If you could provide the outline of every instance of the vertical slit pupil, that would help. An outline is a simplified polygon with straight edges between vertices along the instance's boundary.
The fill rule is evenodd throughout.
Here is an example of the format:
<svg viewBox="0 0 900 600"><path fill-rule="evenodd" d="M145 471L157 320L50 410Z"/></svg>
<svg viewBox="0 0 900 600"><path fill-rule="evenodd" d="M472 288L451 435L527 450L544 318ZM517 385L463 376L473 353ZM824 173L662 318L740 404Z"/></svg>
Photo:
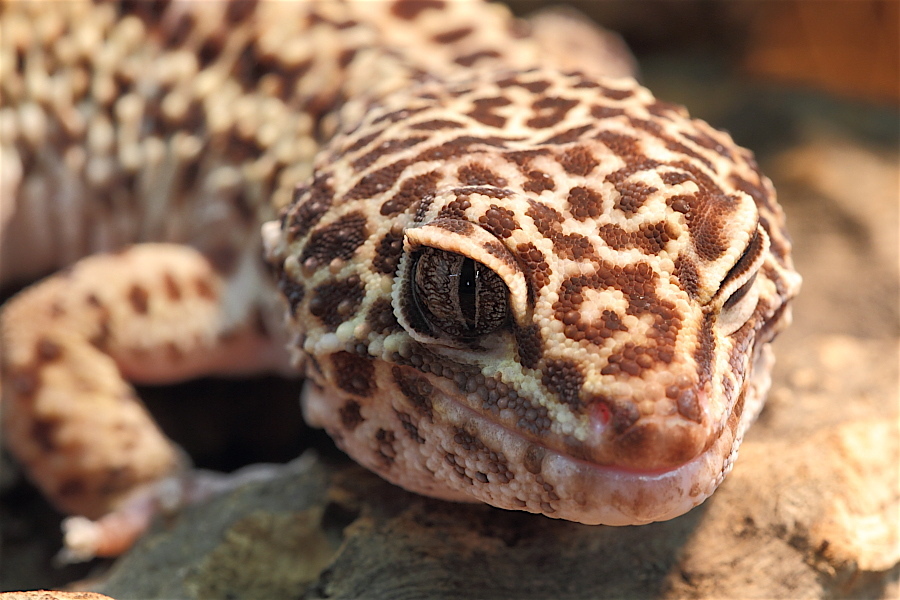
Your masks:
<svg viewBox="0 0 900 600"><path fill-rule="evenodd" d="M477 279L478 274L475 261L470 258L465 258L462 263L460 270L458 293L460 310L469 328L474 328L477 322L476 315L476 301Z"/></svg>

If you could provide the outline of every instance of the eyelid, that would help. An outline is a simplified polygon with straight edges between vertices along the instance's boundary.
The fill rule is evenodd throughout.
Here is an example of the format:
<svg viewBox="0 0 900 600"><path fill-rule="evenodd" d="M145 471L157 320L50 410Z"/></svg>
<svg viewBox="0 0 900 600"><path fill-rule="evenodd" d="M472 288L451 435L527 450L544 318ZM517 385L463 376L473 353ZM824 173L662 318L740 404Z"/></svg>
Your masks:
<svg viewBox="0 0 900 600"><path fill-rule="evenodd" d="M735 264L724 277L718 290L711 303L721 302L724 309L726 304L733 305L737 300L729 303L732 296L750 280L754 278L763 261L769 246L769 239L765 229L757 225L756 232L750 240L745 250ZM752 283L746 287L751 287Z"/></svg>

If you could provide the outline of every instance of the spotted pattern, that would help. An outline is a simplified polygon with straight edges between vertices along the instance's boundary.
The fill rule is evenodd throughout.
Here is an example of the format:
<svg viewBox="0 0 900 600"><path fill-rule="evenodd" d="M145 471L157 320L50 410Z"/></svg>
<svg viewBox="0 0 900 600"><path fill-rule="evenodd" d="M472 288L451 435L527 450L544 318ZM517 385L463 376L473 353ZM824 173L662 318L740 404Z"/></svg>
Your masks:
<svg viewBox="0 0 900 600"><path fill-rule="evenodd" d="M316 177L335 182L333 220L326 215L310 234L299 235L287 225L271 254L276 265L304 255L316 235L347 214L368 213L370 229L384 231L365 244L343 270L368 282L358 311L341 325L346 346L363 344L377 369L387 406L381 426L353 436L342 432L342 446L363 462L406 487L445 497L472 496L495 504L590 522L641 522L645 517L610 517L591 500L578 505L573 498L597 494L616 505L615 495L654 497L658 490L636 484L618 492L601 491L604 472L671 473L703 454L720 453L718 466L694 475L675 514L692 506L715 487L724 475L741 428L722 433L726 422L737 419L745 429L762 400L765 375L753 373L754 362L788 318L782 308L796 289L797 279L787 255L776 251L785 238L770 184L726 135L688 117L682 108L661 103L635 84L594 81L583 76L537 69L499 76L482 71L419 84L409 93L383 97L335 147L351 147L361 139L385 152L369 169L358 169L354 152L318 163ZM423 312L410 283L418 250L426 246L460 254L498 273L508 291L509 322L481 339L444 338ZM404 105L416 110L416 123L396 121L391 131L368 130ZM291 325L305 333L303 351L315 353L317 330L314 320L297 315ZM409 434L393 438L389 470L383 457L366 462L365 452L386 455L384 431L403 429ZM510 475L498 477L483 468L489 451L504 457ZM323 267L304 273L305 284L338 280ZM565 459L588 471L573 480L558 474ZM445 292L463 303L483 301L474 284L470 297L452 288ZM741 398L749 394L757 398L749 415ZM286 223L304 206L299 203L288 209ZM400 461L418 475L399 474Z"/></svg>
<svg viewBox="0 0 900 600"><path fill-rule="evenodd" d="M775 192L748 151L682 108L659 100L631 79L603 77L604 66L583 58L578 66L528 36L528 29L498 5L448 0L392 0L384 2L270 2L123 4L119 12L102 3L63 18L94 18L106 52L58 41L56 31L35 32L35 52L25 52L27 36L6 36L1 47L4 64L34 63L42 53L62 52L50 65L73 59L71 93L45 96L23 69L3 80L3 120L11 115L18 128L3 149L25 175L9 184L18 202L35 204L44 193L90 203L65 246L76 256L146 240L188 242L208 259L216 273L181 278L164 271L154 286L134 280L111 294L83 293L46 309L61 321L76 309L90 316L86 341L101 354L117 349L120 305L146 324L188 299L242 307L244 320L264 334L272 329L275 293L285 300L291 354L308 379L305 412L359 462L408 489L443 498L484 502L587 523L630 524L676 517L709 496L730 469L742 435L763 405L771 365L769 342L790 322L790 301L800 287ZM72 351L50 334L30 339L16 368L3 374L3 384L27 404ZM57 495L113 494L138 477L120 464L89 484L75 477L54 479ZM59 450L61 423L38 417L26 429L44 455ZM452 264L440 291L420 284L442 300L439 327L415 283L432 281L434 264ZM47 154L79 171L75 179L34 178ZM190 343L168 339L161 350L172 366L188 359ZM158 54L160 69L131 70L144 47ZM265 259L275 281L246 274L257 269L261 222ZM31 19L26 5L1 15L20 28ZM418 261L428 249L461 256L453 261ZM79 82L82 67L97 71L90 86ZM109 73L93 56L118 56ZM82 247L85 239L112 240L107 247ZM90 107L89 124L74 106ZM233 334L223 330L216 339L226 345ZM138 224L120 236L121 223ZM35 263L34 273L56 265Z"/></svg>

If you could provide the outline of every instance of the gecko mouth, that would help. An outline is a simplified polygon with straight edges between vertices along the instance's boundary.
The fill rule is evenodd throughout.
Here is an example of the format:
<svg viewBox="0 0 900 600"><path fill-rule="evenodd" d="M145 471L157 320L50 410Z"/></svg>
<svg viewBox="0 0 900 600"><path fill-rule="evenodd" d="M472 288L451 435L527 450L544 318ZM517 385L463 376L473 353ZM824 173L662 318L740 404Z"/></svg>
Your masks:
<svg viewBox="0 0 900 600"><path fill-rule="evenodd" d="M427 402L411 401L409 389L381 395L377 401L349 400L331 387L307 383L303 398L304 416L311 425L325 427L341 447L356 460L386 479L413 492L454 501L480 501L505 509L522 510L586 524L625 525L643 524L674 518L697 506L713 493L733 465L743 432L755 416L768 387L767 365L755 365L754 374L764 374L748 382L743 395L743 412L738 405L720 434L689 459L652 470L614 463L600 463L547 440L528 437L467 405L468 399L461 397L451 382L444 379L426 381L413 367L392 367L387 370L392 380L401 377L429 391ZM759 356L765 363L772 355L765 347Z"/></svg>
<svg viewBox="0 0 900 600"><path fill-rule="evenodd" d="M644 469L616 464L602 464L524 437L520 434L471 410L449 395L440 394L432 398L438 402L435 407L457 432L452 450L462 450L475 444L486 446L510 463L521 467L515 474L517 496L513 502L506 502L503 486L472 486L466 492L478 499L497 506L542 513L548 516L587 524L632 525L668 520L685 513L702 502L714 492L729 469L735 441L734 430L726 428L699 454L680 464L651 469ZM456 468L461 466L471 480L478 477L478 460L468 460L464 452L456 452ZM488 484L493 480L488 472Z"/></svg>

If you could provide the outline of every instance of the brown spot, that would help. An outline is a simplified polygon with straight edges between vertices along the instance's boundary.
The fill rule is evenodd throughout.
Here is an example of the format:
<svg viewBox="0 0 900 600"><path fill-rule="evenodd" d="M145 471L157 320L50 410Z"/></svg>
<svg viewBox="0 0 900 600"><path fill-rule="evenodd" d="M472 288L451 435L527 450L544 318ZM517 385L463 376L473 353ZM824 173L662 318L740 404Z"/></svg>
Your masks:
<svg viewBox="0 0 900 600"><path fill-rule="evenodd" d="M560 257L571 260L589 260L594 261L598 260L592 241L587 237L577 233L567 234L562 234L556 233L552 238L554 249Z"/></svg>
<svg viewBox="0 0 900 600"><path fill-rule="evenodd" d="M342 157L346 154L354 152L368 145L383 133L384 133L384 129L379 129L374 132L361 137L348 146L344 148L339 152L338 156Z"/></svg>
<svg viewBox="0 0 900 600"><path fill-rule="evenodd" d="M366 217L362 212L354 211L325 226L320 227L313 232L305 245L299 261L302 265L314 268L327 264L335 260L348 260L353 257L356 251L368 238Z"/></svg>
<svg viewBox="0 0 900 600"><path fill-rule="evenodd" d="M389 275L393 275L396 271L402 254L403 246L403 231L398 229L396 231L392 229L386 233L378 243L375 250L375 256L373 259L373 266L378 273Z"/></svg>
<svg viewBox="0 0 900 600"><path fill-rule="evenodd" d="M466 135L463 135L437 146L424 150L412 162L437 161L445 161L457 157L472 153L474 151L472 146L486 146L490 148L505 148L508 141L516 141L520 138L504 138L496 136L479 137Z"/></svg>
<svg viewBox="0 0 900 600"><path fill-rule="evenodd" d="M696 392L691 388L687 388L678 395L676 403L678 413L689 420L700 424L702 415Z"/></svg>
<svg viewBox="0 0 900 600"><path fill-rule="evenodd" d="M369 308L366 320L371 327L373 332L381 334L388 334L400 330L401 328L394 314L390 298L379 298Z"/></svg>
<svg viewBox="0 0 900 600"><path fill-rule="evenodd" d="M566 172L573 175L582 176L587 176L599 163L587 148L580 146L576 146L565 151L560 159L560 163Z"/></svg>
<svg viewBox="0 0 900 600"><path fill-rule="evenodd" d="M393 216L407 210L411 207L416 205L424 198L433 196L437 183L441 177L440 171L432 171L427 173L413 177L404 181L395 195L382 204L380 211L381 216Z"/></svg>
<svg viewBox="0 0 900 600"><path fill-rule="evenodd" d="M474 225L467 221L462 220L439 218L431 222L429 225L443 229L452 233L463 235L471 235L475 230Z"/></svg>
<svg viewBox="0 0 900 600"><path fill-rule="evenodd" d="M532 242L518 244L516 248L516 257L520 267L524 271L529 288L532 302L536 297L538 292L549 282L552 271L543 254Z"/></svg>
<svg viewBox="0 0 900 600"><path fill-rule="evenodd" d="M347 193L344 197L345 201L365 199L373 198L390 189L396 182L399 178L402 172L412 161L406 160L400 160L366 175L359 180Z"/></svg>
<svg viewBox="0 0 900 600"><path fill-rule="evenodd" d="M466 114L472 118L490 127L502 128L506 124L507 118L493 112L496 109L511 104L510 100L504 97L492 97L488 98L481 98L473 100L474 108Z"/></svg>
<svg viewBox="0 0 900 600"><path fill-rule="evenodd" d="M622 158L628 163L633 162L640 157L644 156L639 147L639 143L636 138L626 135L609 131L600 131L595 137L610 149L613 153Z"/></svg>
<svg viewBox="0 0 900 600"><path fill-rule="evenodd" d="M374 149L358 158L352 162L352 166L357 172L367 168L384 156L388 156L404 149L412 147L428 139L427 137L421 136L412 136L405 138L387 140L377 145Z"/></svg>
<svg viewBox="0 0 900 600"><path fill-rule="evenodd" d="M130 289L128 295L128 299L131 306L134 311L139 314L147 314L149 310L149 295L146 289L137 284L133 284Z"/></svg>
<svg viewBox="0 0 900 600"><path fill-rule="evenodd" d="M313 289L308 306L309 312L327 326L328 331L335 331L340 324L352 318L356 313L361 303L365 293L365 288L358 275L351 275L347 279L323 283Z"/></svg>
<svg viewBox="0 0 900 600"><path fill-rule="evenodd" d="M567 198L569 210L576 219L580 221L584 221L589 218L596 218L601 214L603 201L601 195L593 189L580 186L576 186L571 189Z"/></svg>
<svg viewBox="0 0 900 600"><path fill-rule="evenodd" d="M497 83L499 87L504 88L516 86L521 87L534 94L539 94L544 92L551 86L550 82L544 80L528 81L521 79L522 75L517 75L498 81Z"/></svg>
<svg viewBox="0 0 900 600"><path fill-rule="evenodd" d="M501 54L495 50L481 50L455 58L453 62L463 67L470 68L476 63L485 59L491 59L500 58Z"/></svg>
<svg viewBox="0 0 900 600"><path fill-rule="evenodd" d="M540 331L537 325L531 325L521 328L516 326L514 330L518 355L520 364L525 368L536 369L543 354L543 344L540 335Z"/></svg>
<svg viewBox="0 0 900 600"><path fill-rule="evenodd" d="M605 119L617 117L625 114L625 112L622 108L604 106L600 105L596 105L591 108L591 116L597 119Z"/></svg>
<svg viewBox="0 0 900 600"><path fill-rule="evenodd" d="M214 289L214 284L210 278L202 276L197 276L194 281L194 285L197 295L205 300L212 302L216 300L216 295Z"/></svg>
<svg viewBox="0 0 900 600"><path fill-rule="evenodd" d="M551 176L544 172L536 169L527 171L524 175L527 179L522 188L528 192L539 194L545 191L551 191L555 189L555 183Z"/></svg>
<svg viewBox="0 0 900 600"><path fill-rule="evenodd" d="M502 178L486 167L477 163L474 163L462 166L458 169L457 175L463 185L470 186L491 186L499 188L504 188L507 184L506 179Z"/></svg>
<svg viewBox="0 0 900 600"><path fill-rule="evenodd" d="M257 7L258 0L238 0L233 2L229 2L226 7L225 18L228 24L233 25L237 24L250 18Z"/></svg>
<svg viewBox="0 0 900 600"><path fill-rule="evenodd" d="M468 220L466 212L472 205L467 196L462 196L446 204L439 212L438 219L449 219L465 221Z"/></svg>
<svg viewBox="0 0 900 600"><path fill-rule="evenodd" d="M659 222L652 224L642 223L636 232L627 232L618 225L610 224L604 224L598 230L598 234L611 249L618 250L636 248L649 255L656 255L663 250L668 242L676 236L667 222Z"/></svg>
<svg viewBox="0 0 900 600"><path fill-rule="evenodd" d="M59 449L55 438L62 424L61 418L46 418L44 419L37 419L32 423L31 432L31 437L41 448L43 452L51 453L59 451Z"/></svg>
<svg viewBox="0 0 900 600"><path fill-rule="evenodd" d="M333 368L335 382L339 388L349 393L363 397L369 397L376 387L375 380L375 370L373 361L370 357L341 351L330 355Z"/></svg>
<svg viewBox="0 0 900 600"><path fill-rule="evenodd" d="M433 41L439 44L451 44L460 40L470 35L475 30L471 27L463 27L436 34L432 38Z"/></svg>
<svg viewBox="0 0 900 600"><path fill-rule="evenodd" d="M574 142L581 138L586 133L590 131L594 128L594 124L589 124L570 129L554 135L541 142L542 145L559 145Z"/></svg>
<svg viewBox="0 0 900 600"><path fill-rule="evenodd" d="M295 191L292 204L286 216L286 224L285 228L289 233L290 240L305 236L311 228L315 226L332 205L334 194L333 188L327 180L328 176L318 173L309 188L301 187Z"/></svg>
<svg viewBox="0 0 900 600"><path fill-rule="evenodd" d="M447 129L454 129L463 127L464 125L456 121L445 119L434 119L426 121L413 124L408 127L413 130L435 131Z"/></svg>
<svg viewBox="0 0 900 600"><path fill-rule="evenodd" d="M392 369L392 375L401 393L409 400L419 413L431 420L433 413L431 395L434 390L434 386L425 377L412 373L405 369L395 366Z"/></svg>
<svg viewBox="0 0 900 600"><path fill-rule="evenodd" d="M633 95L634 91L629 89L623 90L619 90L606 87L602 87L602 94L608 98L619 101L629 98Z"/></svg>
<svg viewBox="0 0 900 600"><path fill-rule="evenodd" d="M713 326L715 319L715 313L708 313L704 317L698 337L697 345L693 355L697 365L697 371L699 375L699 385L702 386L712 379L713 365L714 365L716 341L713 332Z"/></svg>
<svg viewBox="0 0 900 600"><path fill-rule="evenodd" d="M427 110L427 105L414 108L403 108L380 115L373 120L370 125L373 125L385 122L394 123L400 121L404 121L421 112Z"/></svg>
<svg viewBox="0 0 900 600"><path fill-rule="evenodd" d="M62 347L56 342L51 339L44 337L40 337L36 345L35 350L38 361L42 363L49 363L57 360L62 356L63 352Z"/></svg>
<svg viewBox="0 0 900 600"><path fill-rule="evenodd" d="M577 364L571 361L560 359L546 359L541 382L563 402L568 405L571 409L576 410L581 407L580 393L584 382L584 376Z"/></svg>
<svg viewBox="0 0 900 600"><path fill-rule="evenodd" d="M405 20L414 20L423 12L430 9L439 10L444 8L445 4L444 0L396 0L391 7L391 14L400 19Z"/></svg>
<svg viewBox="0 0 900 600"><path fill-rule="evenodd" d="M339 409L339 415L341 422L346 429L350 431L354 431L356 427L365 421L361 414L361 406L357 401L350 399Z"/></svg>
<svg viewBox="0 0 900 600"><path fill-rule="evenodd" d="M358 48L345 48L339 53L337 62L340 69L346 69L350 64L353 60L357 54L359 50Z"/></svg>
<svg viewBox="0 0 900 600"><path fill-rule="evenodd" d="M507 238L516 230L520 228L515 216L514 212L508 209L491 204L489 209L479 219L479 223L488 231L495 236L501 238Z"/></svg>
<svg viewBox="0 0 900 600"><path fill-rule="evenodd" d="M164 275L163 281L167 297L172 302L177 302L181 299L182 295L180 287L174 276L170 272L166 272Z"/></svg>
<svg viewBox="0 0 900 600"><path fill-rule="evenodd" d="M640 412L634 402L627 400L608 401L608 405L611 413L611 419L610 424L613 430L619 434L623 434L637 422L640 417Z"/></svg>
<svg viewBox="0 0 900 600"><path fill-rule="evenodd" d="M97 330L88 340L91 345L101 351L105 351L112 336L111 323L110 325L111 318L108 310L104 307L100 312L97 325Z"/></svg>
<svg viewBox="0 0 900 600"><path fill-rule="evenodd" d="M533 220L535 226L542 235L546 237L551 237L555 234L563 220L562 215L554 209L540 202L529 199L529 207L525 214Z"/></svg>
<svg viewBox="0 0 900 600"><path fill-rule="evenodd" d="M539 129L552 127L562 121L570 110L579 104L578 100L555 97L544 97L535 101L531 107L535 113L533 117L526 121L526 125L533 128Z"/></svg>
<svg viewBox="0 0 900 600"><path fill-rule="evenodd" d="M678 281L680 286L688 295L692 299L696 299L699 295L700 280L698 271L696 266L692 259L683 255L679 255L675 261L675 269L674 273Z"/></svg>

